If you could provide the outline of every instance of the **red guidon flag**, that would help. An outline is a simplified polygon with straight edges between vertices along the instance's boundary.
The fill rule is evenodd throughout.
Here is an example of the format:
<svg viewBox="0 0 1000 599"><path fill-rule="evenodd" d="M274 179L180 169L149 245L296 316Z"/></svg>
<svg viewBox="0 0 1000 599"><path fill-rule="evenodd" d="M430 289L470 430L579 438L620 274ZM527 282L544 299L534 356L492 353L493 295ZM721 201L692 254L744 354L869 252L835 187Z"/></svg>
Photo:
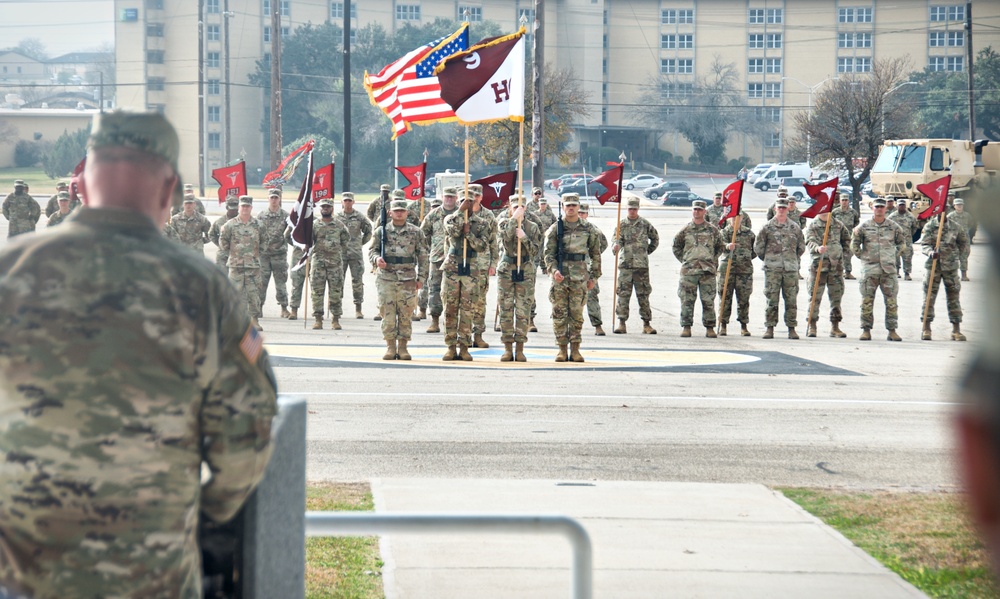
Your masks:
<svg viewBox="0 0 1000 599"><path fill-rule="evenodd" d="M426 181L426 162L415 166L399 166L395 168L407 179L408 183L403 189L406 198L410 200L417 200L424 197L424 185Z"/></svg>
<svg viewBox="0 0 1000 599"><path fill-rule="evenodd" d="M929 207L918 215L918 220L925 220L930 218L943 212L946 206L946 202L948 191L950 187L951 175L946 176L931 182L917 185L917 190L922 193L930 199L931 203Z"/></svg>
<svg viewBox="0 0 1000 599"><path fill-rule="evenodd" d="M741 208L742 196L745 180L739 179L726 187L722 193L722 204L726 209L716 226L722 228L725 220L735 217L740 214Z"/></svg>
<svg viewBox="0 0 1000 599"><path fill-rule="evenodd" d="M268 173L264 176L262 183L264 187L281 187L291 179L298 165L305 157L307 152L311 152L315 144L315 140L310 140L292 152L284 158L275 170Z"/></svg>
<svg viewBox="0 0 1000 599"><path fill-rule="evenodd" d="M590 184L600 184L605 188L605 192L595 197L602 206L607 202L620 203L620 193L624 163L608 162L607 165L614 167L603 172L592 180Z"/></svg>
<svg viewBox="0 0 1000 599"><path fill-rule="evenodd" d="M332 163L328 165L316 170L313 179L313 198L315 202L328 198L334 198L334 173L335 165Z"/></svg>
<svg viewBox="0 0 1000 599"><path fill-rule="evenodd" d="M524 34L526 30L522 27L516 34L486 39L464 51L452 55L442 61L435 70L441 87L441 97L453 110L459 121L465 124L502 120L523 121L525 86L524 76L525 64Z"/></svg>
<svg viewBox="0 0 1000 599"><path fill-rule="evenodd" d="M236 164L212 170L212 176L220 185L218 192L218 199L220 205L224 203L227 196L234 195L238 196L247 195L247 186L246 179L245 162L241 161Z"/></svg>
<svg viewBox="0 0 1000 599"><path fill-rule="evenodd" d="M502 209L508 204L510 196L514 195L517 177L517 171L509 171L503 173L492 175L470 182L470 184L478 184L483 186L483 196L482 205L488 209L493 210Z"/></svg>
<svg viewBox="0 0 1000 599"><path fill-rule="evenodd" d="M289 270L294 271L305 265L310 257L313 240L313 214L314 210L313 187L314 176L313 153L310 148L307 158L307 172L304 178L297 201L289 215L287 223L292 227L291 236L292 245L303 250L302 258Z"/></svg>
<svg viewBox="0 0 1000 599"><path fill-rule="evenodd" d="M803 186L810 198L815 200L814 204L800 215L807 218L814 218L824 213L828 213L832 210L839 182L839 176L818 184L804 184Z"/></svg>

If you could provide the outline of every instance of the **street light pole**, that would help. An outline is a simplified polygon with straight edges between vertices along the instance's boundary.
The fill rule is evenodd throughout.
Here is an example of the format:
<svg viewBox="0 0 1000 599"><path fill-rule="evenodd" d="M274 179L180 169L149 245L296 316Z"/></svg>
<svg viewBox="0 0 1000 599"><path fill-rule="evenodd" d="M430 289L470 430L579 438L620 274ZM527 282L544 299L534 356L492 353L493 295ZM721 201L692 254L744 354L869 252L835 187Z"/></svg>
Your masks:
<svg viewBox="0 0 1000 599"><path fill-rule="evenodd" d="M827 82L833 80L839 80L839 76L829 77L812 86L807 85L798 79L791 77L783 76L781 80L793 80L809 90L808 101L808 117L811 122L812 104L813 92ZM806 133L807 137L807 163L811 164L811 135L809 130L807 129Z"/></svg>
<svg viewBox="0 0 1000 599"><path fill-rule="evenodd" d="M895 91L905 86L918 84L918 82L911 81L907 81L896 86L884 93L882 97L881 107L881 136L884 141L885 138L885 108L886 98Z"/></svg>

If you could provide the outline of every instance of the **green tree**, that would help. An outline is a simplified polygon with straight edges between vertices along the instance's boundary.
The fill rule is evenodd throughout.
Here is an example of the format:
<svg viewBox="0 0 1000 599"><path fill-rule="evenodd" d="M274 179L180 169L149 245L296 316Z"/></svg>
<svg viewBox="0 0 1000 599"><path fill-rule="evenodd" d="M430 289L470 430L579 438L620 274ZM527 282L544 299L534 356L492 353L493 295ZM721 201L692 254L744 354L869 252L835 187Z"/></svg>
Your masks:
<svg viewBox="0 0 1000 599"><path fill-rule="evenodd" d="M46 51L44 43L39 38L24 38L13 48L15 51L40 61L46 61L49 57L48 52Z"/></svg>
<svg viewBox="0 0 1000 599"><path fill-rule="evenodd" d="M56 139L51 150L43 159L43 170L52 179L68 176L86 154L86 144L91 128L89 124L87 127L73 132L66 131Z"/></svg>
<svg viewBox="0 0 1000 599"><path fill-rule="evenodd" d="M909 106L917 105L917 125L919 134L931 138L937 137L942 138L964 139L968 137L968 74L926 70L910 74L910 80L918 83L904 101ZM989 139L1000 139L1000 55L989 46L978 52L974 65L974 90L977 129L982 129L985 137ZM911 99L920 98L918 103Z"/></svg>

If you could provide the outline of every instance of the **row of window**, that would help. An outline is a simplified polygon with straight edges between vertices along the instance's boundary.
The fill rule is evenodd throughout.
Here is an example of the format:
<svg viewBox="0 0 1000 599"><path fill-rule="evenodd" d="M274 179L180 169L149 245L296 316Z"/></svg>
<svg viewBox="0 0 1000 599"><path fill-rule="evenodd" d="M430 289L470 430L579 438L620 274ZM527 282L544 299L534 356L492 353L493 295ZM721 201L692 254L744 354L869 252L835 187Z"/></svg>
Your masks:
<svg viewBox="0 0 1000 599"><path fill-rule="evenodd" d="M965 5L953 5L951 6L929 6L929 17L931 22L956 21L965 21ZM873 7L868 7L838 8L838 23L871 23L873 19ZM752 25L777 24L783 24L783 9L748 9L748 23ZM661 25L694 24L694 9L661 9Z"/></svg>
<svg viewBox="0 0 1000 599"><path fill-rule="evenodd" d="M840 33L838 37L838 48L872 48L872 33ZM690 49L694 48L693 34L661 34L660 49ZM753 49L770 48L782 48L783 34L750 34L748 40L749 47ZM945 46L945 34L947 33L947 46L962 46L964 42L964 32L940 32L940 36L936 37L934 33L931 34L931 46Z"/></svg>
<svg viewBox="0 0 1000 599"><path fill-rule="evenodd" d="M960 56L956 56L952 57L930 57L928 65L929 70L934 71L945 71L960 72L964 70L964 57Z"/></svg>
<svg viewBox="0 0 1000 599"><path fill-rule="evenodd" d="M748 97L752 99L759 98L781 98L781 83L748 83Z"/></svg>
<svg viewBox="0 0 1000 599"><path fill-rule="evenodd" d="M960 47L964 46L964 42L965 38L964 31L935 31L929 33L929 47Z"/></svg>

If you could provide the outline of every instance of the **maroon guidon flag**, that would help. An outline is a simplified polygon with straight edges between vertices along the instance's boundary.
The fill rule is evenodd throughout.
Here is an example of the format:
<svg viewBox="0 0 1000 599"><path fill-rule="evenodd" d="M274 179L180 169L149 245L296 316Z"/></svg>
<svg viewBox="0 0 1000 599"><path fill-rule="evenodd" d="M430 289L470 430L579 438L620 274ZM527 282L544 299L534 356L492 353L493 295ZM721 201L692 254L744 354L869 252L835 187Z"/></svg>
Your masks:
<svg viewBox="0 0 1000 599"><path fill-rule="evenodd" d="M395 168L407 179L408 183L403 189L406 198L410 200L417 200L424 197L424 185L426 181L426 162L413 166L399 166Z"/></svg>
<svg viewBox="0 0 1000 599"><path fill-rule="evenodd" d="M315 144L315 140L310 140L292 152L284 158L275 170L268 173L264 176L262 183L264 187L281 187L291 179L298 165L305 157L306 153L312 151Z"/></svg>
<svg viewBox="0 0 1000 599"><path fill-rule="evenodd" d="M838 176L818 184L809 184L807 183L803 185L809 197L815 200L814 204L800 215L807 218L814 218L824 213L828 213L832 210L839 182L839 177Z"/></svg>
<svg viewBox="0 0 1000 599"><path fill-rule="evenodd" d="M601 205L610 202L616 203L620 202L620 194L623 172L624 162L608 162L606 165L614 167L603 172L591 181L589 185L600 184L605 188L605 192L595 197Z"/></svg>
<svg viewBox="0 0 1000 599"><path fill-rule="evenodd" d="M464 124L502 120L524 121L525 71L525 46L523 37L527 30L521 28L517 33L483 40L463 52L456 53L442 60L435 70L439 80L441 97L453 110L458 120Z"/></svg>
<svg viewBox="0 0 1000 599"><path fill-rule="evenodd" d="M332 163L328 165L316 170L313 179L313 198L315 202L328 198L334 198L334 173L335 165Z"/></svg>
<svg viewBox="0 0 1000 599"><path fill-rule="evenodd" d="M930 206L918 215L918 220L925 220L941 213L945 210L948 191L950 187L951 175L946 176L931 182L917 185L917 190L932 200Z"/></svg>
<svg viewBox="0 0 1000 599"><path fill-rule="evenodd" d="M241 161L233 165L214 169L211 176L220 184L218 191L218 199L220 205L224 203L227 196L233 195L238 196L247 195L247 186L246 179L245 162Z"/></svg>
<svg viewBox="0 0 1000 599"><path fill-rule="evenodd" d="M307 158L307 172L304 178L297 201L289 215L287 223L292 227L291 236L292 245L303 250L302 258L289 270L293 271L297 270L306 264L310 256L313 239L313 214L314 210L313 187L314 176L313 153L310 148Z"/></svg>
<svg viewBox="0 0 1000 599"><path fill-rule="evenodd" d="M482 205L488 209L495 210L503 208L508 204L510 196L516 194L515 189L517 177L517 171L509 171L503 173L492 175L470 182L470 184L480 184L483 188L483 194Z"/></svg>
<svg viewBox="0 0 1000 599"><path fill-rule="evenodd" d="M735 217L740 214L741 208L742 196L745 180L739 179L729 185L723 190L722 195L723 205L726 209L717 225L721 229L725 220Z"/></svg>

